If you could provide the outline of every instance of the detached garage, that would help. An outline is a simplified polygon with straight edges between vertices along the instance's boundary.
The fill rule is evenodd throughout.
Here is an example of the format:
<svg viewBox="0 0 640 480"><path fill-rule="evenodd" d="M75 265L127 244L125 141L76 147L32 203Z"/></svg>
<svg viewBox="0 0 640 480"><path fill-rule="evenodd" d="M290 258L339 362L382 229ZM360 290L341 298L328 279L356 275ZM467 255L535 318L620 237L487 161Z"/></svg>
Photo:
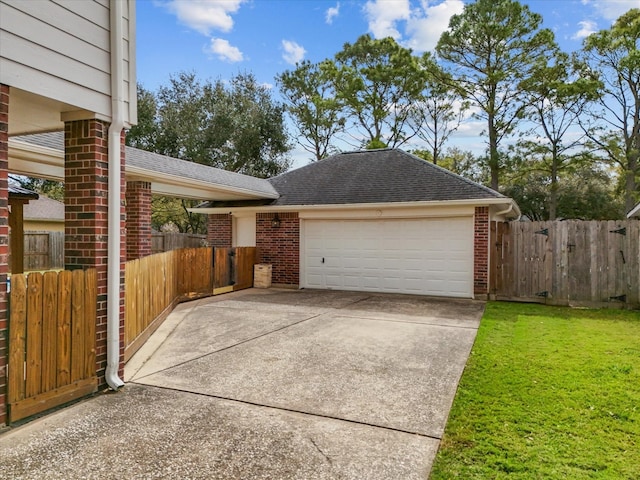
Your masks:
<svg viewBox="0 0 640 480"><path fill-rule="evenodd" d="M489 252L489 223L519 216L518 207L512 199L396 148L339 154L267 180L279 195L279 199L247 202L207 202L193 211L209 214L208 241L215 246L239 246L244 241L258 247L261 262L273 264L273 284L304 288L366 291L469 298L486 296L488 292Z"/></svg>

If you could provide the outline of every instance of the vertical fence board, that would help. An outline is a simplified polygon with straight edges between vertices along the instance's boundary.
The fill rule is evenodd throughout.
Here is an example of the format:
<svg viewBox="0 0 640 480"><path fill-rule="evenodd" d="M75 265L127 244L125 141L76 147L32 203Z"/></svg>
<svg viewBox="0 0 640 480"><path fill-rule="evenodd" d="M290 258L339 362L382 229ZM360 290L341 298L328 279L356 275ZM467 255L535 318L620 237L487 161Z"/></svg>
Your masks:
<svg viewBox="0 0 640 480"><path fill-rule="evenodd" d="M27 292L26 279L23 274L12 275L11 281L10 304L10 320L9 337L8 402L12 403L25 398L25 387L24 376L26 356L27 314Z"/></svg>
<svg viewBox="0 0 640 480"><path fill-rule="evenodd" d="M97 310L97 271L94 269L90 269L85 272L84 323L85 323L84 334L84 367L83 378L87 378L96 375L96 332Z"/></svg>
<svg viewBox="0 0 640 480"><path fill-rule="evenodd" d="M28 276L27 283L27 337L26 378L25 395L28 397L41 393L42 346L42 273L33 273Z"/></svg>
<svg viewBox="0 0 640 480"><path fill-rule="evenodd" d="M71 382L79 381L83 376L84 372L84 363L85 355L83 338L85 326L84 323L84 299L85 295L84 274L83 270L74 270L72 274L71 309Z"/></svg>
<svg viewBox="0 0 640 480"><path fill-rule="evenodd" d="M57 320L56 316L58 311L57 287L57 283L58 276L56 272L46 272L43 276L43 346L42 369L42 391L47 391L56 388L56 377L57 339Z"/></svg>
<svg viewBox="0 0 640 480"><path fill-rule="evenodd" d="M71 303L70 305L72 282L72 276L71 271L62 271L58 276L58 312L57 317L58 333L57 338L58 342L56 367L57 371L57 388L70 383L71 373Z"/></svg>

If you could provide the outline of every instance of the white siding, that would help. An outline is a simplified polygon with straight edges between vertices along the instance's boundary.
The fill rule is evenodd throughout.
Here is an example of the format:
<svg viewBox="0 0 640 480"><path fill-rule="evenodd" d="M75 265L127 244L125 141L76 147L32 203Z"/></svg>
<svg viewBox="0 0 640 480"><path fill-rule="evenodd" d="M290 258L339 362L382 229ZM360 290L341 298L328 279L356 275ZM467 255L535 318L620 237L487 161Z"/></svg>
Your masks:
<svg viewBox="0 0 640 480"><path fill-rule="evenodd" d="M111 112L110 55L110 19L109 0L58 0L44 1L0 0L0 82L33 93L71 105L79 110L85 110L109 117ZM129 8L135 8L133 2L127 2L123 23L125 34L124 62L125 100L129 102L131 80L135 83L135 58L130 58L130 51L135 44L135 24L129 25Z"/></svg>

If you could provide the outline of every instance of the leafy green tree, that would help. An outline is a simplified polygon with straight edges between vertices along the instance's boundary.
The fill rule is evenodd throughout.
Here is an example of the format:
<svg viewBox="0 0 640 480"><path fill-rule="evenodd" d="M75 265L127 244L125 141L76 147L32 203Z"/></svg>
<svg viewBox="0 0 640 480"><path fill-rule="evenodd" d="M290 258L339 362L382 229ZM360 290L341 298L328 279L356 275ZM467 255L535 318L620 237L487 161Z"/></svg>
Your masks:
<svg viewBox="0 0 640 480"><path fill-rule="evenodd" d="M436 47L437 55L449 65L455 87L461 90L463 97L479 109L477 117L487 122L488 147L488 164L491 174L491 188L498 190L502 167L499 149L501 141L512 132L523 115L526 105L519 83L530 76L533 69L551 52L553 44L553 33L547 29L541 29L542 17L516 1L510 0L478 0L465 5L463 13L452 17L449 24L449 29L443 33Z"/></svg>
<svg viewBox="0 0 640 480"><path fill-rule="evenodd" d="M152 212L151 223L154 230L161 231L172 225L179 233L186 233L205 234L207 229L206 220L206 216L199 214L189 212L188 209L196 206L201 201L197 201L157 195L152 195Z"/></svg>
<svg viewBox="0 0 640 480"><path fill-rule="evenodd" d="M409 131L410 105L419 100L424 84L424 73L419 67L417 59L410 50L399 45L393 38L373 39L368 35L363 35L353 44L346 43L341 51L335 55L336 74L334 87L338 97L345 109L345 113L363 137L362 145L374 148L381 146L398 147L414 136L415 132Z"/></svg>
<svg viewBox="0 0 640 480"><path fill-rule="evenodd" d="M596 104L598 108L591 108L589 117L583 117L583 127L591 139L606 155L608 159L620 167L624 181L625 208L629 211L640 197L638 190L638 179L640 172L640 8L630 10L619 18L610 29L602 30L589 36L585 40L580 57L588 67L584 75L596 75L603 83L602 94Z"/></svg>
<svg viewBox="0 0 640 480"><path fill-rule="evenodd" d="M171 77L168 85L160 87L157 93L153 94L140 87L138 91L142 109L138 125L130 130L127 139L129 145L177 158L241 173L262 177L274 176L285 171L291 163L287 155L290 150L289 138L284 122L284 107L273 100L269 90L258 83L252 74L240 74L232 78L228 84L221 80L201 82L195 74L183 72Z"/></svg>
<svg viewBox="0 0 640 480"><path fill-rule="evenodd" d="M559 173L560 179L558 186L558 202L556 218L572 219L595 220L615 219L623 217L623 208L621 200L616 193L615 184L609 171L604 166L594 162L575 164ZM510 180L504 190L505 194L516 200L523 215L534 221L549 220L550 216L548 198L551 181L550 175L543 167L518 171Z"/></svg>
<svg viewBox="0 0 640 480"><path fill-rule="evenodd" d="M558 207L559 174L564 170L572 167L574 163L588 161L591 157L585 153L586 134L575 134L575 130L579 131L578 120L583 113L587 104L598 97L599 82L585 77L575 76L569 56L559 51L547 63L540 65L529 78L521 82L521 87L528 97L526 103L530 105L527 116L533 126L522 131L520 140L517 146L522 158L534 159L534 162L527 162L520 168L529 169L534 168L549 176L547 211L549 220L555 220Z"/></svg>
<svg viewBox="0 0 640 480"><path fill-rule="evenodd" d="M298 142L304 149L314 155L314 160L320 160L332 154L336 150L332 146L332 140L345 129L346 121L342 112L342 105L334 89L334 81L336 72L335 63L326 60L316 64L306 61L297 65L293 71L286 71L276 77L280 89L287 102L286 109L294 120L299 133Z"/></svg>
<svg viewBox="0 0 640 480"><path fill-rule="evenodd" d="M458 96L455 91L451 78L436 63L428 51L419 60L421 68L425 71L425 84L420 100L414 103L410 109L410 120L412 127L416 132L417 137L424 141L430 147L432 163L438 164L445 144L448 140L451 134L457 130L468 108L468 102L458 102Z"/></svg>
<svg viewBox="0 0 640 480"><path fill-rule="evenodd" d="M154 151L157 144L158 129L157 114L158 108L155 94L144 88L141 84L137 84L137 107L138 123L129 129L126 136L126 145L146 151Z"/></svg>

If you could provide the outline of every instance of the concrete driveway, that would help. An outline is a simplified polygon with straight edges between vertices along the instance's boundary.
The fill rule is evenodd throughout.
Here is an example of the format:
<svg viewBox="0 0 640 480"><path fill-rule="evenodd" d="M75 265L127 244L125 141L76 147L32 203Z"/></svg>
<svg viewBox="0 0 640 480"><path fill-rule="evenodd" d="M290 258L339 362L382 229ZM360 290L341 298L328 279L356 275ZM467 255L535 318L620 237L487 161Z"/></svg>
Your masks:
<svg viewBox="0 0 640 480"><path fill-rule="evenodd" d="M253 289L180 305L126 367L127 386L119 392L99 396L33 422L0 436L0 478L145 478L272 479L427 479L460 377L472 345L484 306L481 302L350 292L265 289Z"/></svg>

